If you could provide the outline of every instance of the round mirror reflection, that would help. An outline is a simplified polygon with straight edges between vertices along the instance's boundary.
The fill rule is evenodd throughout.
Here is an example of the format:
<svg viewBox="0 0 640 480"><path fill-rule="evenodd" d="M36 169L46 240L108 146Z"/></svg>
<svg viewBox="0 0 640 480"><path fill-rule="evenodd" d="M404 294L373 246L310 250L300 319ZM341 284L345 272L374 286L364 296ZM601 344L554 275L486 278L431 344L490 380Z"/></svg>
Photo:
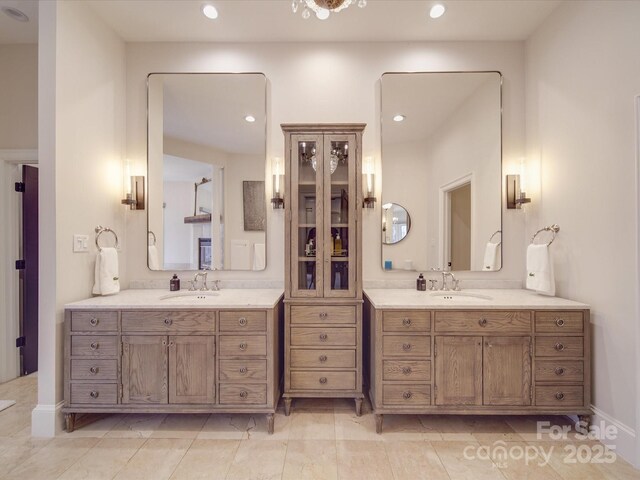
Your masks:
<svg viewBox="0 0 640 480"><path fill-rule="evenodd" d="M411 219L407 210L401 205L394 203L387 203L382 205L382 244L387 245L396 244L405 238L409 233L411 226Z"/></svg>

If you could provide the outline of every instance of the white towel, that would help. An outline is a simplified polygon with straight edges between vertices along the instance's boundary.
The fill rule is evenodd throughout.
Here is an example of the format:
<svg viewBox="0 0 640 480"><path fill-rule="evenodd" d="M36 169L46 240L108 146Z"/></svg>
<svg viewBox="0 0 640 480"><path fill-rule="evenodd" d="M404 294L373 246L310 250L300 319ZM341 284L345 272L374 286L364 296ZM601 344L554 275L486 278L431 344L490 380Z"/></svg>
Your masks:
<svg viewBox="0 0 640 480"><path fill-rule="evenodd" d="M120 289L118 269L118 254L116 248L102 248L98 253L96 258L95 273L95 281L93 289L93 294L100 295L108 295L118 293Z"/></svg>
<svg viewBox="0 0 640 480"><path fill-rule="evenodd" d="M500 267L500 243L496 243L488 242L485 249L485 253L483 263L483 271L497 271Z"/></svg>
<svg viewBox="0 0 640 480"><path fill-rule="evenodd" d="M265 243L254 243L253 267L254 271L260 270L264 270L266 268Z"/></svg>
<svg viewBox="0 0 640 480"><path fill-rule="evenodd" d="M149 269L154 270L161 270L159 262L158 248L154 245L148 245L148 265Z"/></svg>
<svg viewBox="0 0 640 480"><path fill-rule="evenodd" d="M537 292L544 295L555 296L555 282L553 264L548 246L549 245L543 244L538 245L530 244L527 250L526 265L527 271L526 288Z"/></svg>

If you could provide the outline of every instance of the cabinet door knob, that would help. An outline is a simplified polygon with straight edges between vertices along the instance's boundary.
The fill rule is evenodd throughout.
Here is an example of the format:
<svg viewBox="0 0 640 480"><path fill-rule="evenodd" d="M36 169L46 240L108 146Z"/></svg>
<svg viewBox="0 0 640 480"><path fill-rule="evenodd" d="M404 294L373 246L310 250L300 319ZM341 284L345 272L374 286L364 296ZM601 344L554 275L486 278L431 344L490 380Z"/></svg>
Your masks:
<svg viewBox="0 0 640 480"><path fill-rule="evenodd" d="M483 318L478 321L478 322L481 327L485 327L487 324L488 323L486 318Z"/></svg>
<svg viewBox="0 0 640 480"><path fill-rule="evenodd" d="M95 366L91 366L89 370L92 375L97 375L95 374L99 373L99 367Z"/></svg>
<svg viewBox="0 0 640 480"><path fill-rule="evenodd" d="M406 351L410 351L412 349L412 345L409 343L404 343L402 346L403 350Z"/></svg>
<svg viewBox="0 0 640 480"><path fill-rule="evenodd" d="M244 391L241 391L239 395L242 399L246 399L248 396L248 392L243 390Z"/></svg>
<svg viewBox="0 0 640 480"><path fill-rule="evenodd" d="M96 399L99 397L99 392L94 390L90 392L90 396L91 398Z"/></svg>
<svg viewBox="0 0 640 480"><path fill-rule="evenodd" d="M326 319L328 315L326 312L321 312L320 311L319 316L321 319Z"/></svg>
<svg viewBox="0 0 640 480"><path fill-rule="evenodd" d="M325 335L324 333L319 335L319 339L322 341L326 341L328 337L326 333Z"/></svg>
<svg viewBox="0 0 640 480"><path fill-rule="evenodd" d="M554 348L558 351L563 351L565 348L564 344L560 343L556 343L554 346Z"/></svg>
<svg viewBox="0 0 640 480"><path fill-rule="evenodd" d="M560 392L558 392L555 394L555 398L559 401L562 401L565 397L564 393Z"/></svg>
<svg viewBox="0 0 640 480"><path fill-rule="evenodd" d="M172 324L172 320L170 318L166 318L164 319L164 323L166 326L170 326Z"/></svg>
<svg viewBox="0 0 640 480"><path fill-rule="evenodd" d="M402 322L403 326L408 327L410 327L412 323L411 319L409 318L404 318Z"/></svg>
<svg viewBox="0 0 640 480"><path fill-rule="evenodd" d="M246 343L245 343L240 343L239 346L240 350L244 351L245 349L246 351L247 345Z"/></svg>
<svg viewBox="0 0 640 480"><path fill-rule="evenodd" d="M94 327L98 325L99 321L99 319L94 317L90 319L90 325L94 326Z"/></svg>
<svg viewBox="0 0 640 480"><path fill-rule="evenodd" d="M562 327L566 324L565 323L564 319L561 318L557 318L555 321L555 322L558 327Z"/></svg>
<svg viewBox="0 0 640 480"><path fill-rule="evenodd" d="M326 355L322 355L319 357L319 361L324 363L325 362L327 361L327 357Z"/></svg>
<svg viewBox="0 0 640 480"><path fill-rule="evenodd" d="M319 383L321 384L325 384L327 383L327 379L326 377L322 377L319 379Z"/></svg>
<svg viewBox="0 0 640 480"><path fill-rule="evenodd" d="M247 372L247 368L245 367L241 367L239 370L240 374L246 374Z"/></svg>
<svg viewBox="0 0 640 480"><path fill-rule="evenodd" d="M409 375L413 372L412 371L411 367L403 367L402 369L402 373L405 375Z"/></svg>
<svg viewBox="0 0 640 480"><path fill-rule="evenodd" d="M240 317L239 320L239 325L242 326L246 326L247 324L247 319L244 317Z"/></svg>
<svg viewBox="0 0 640 480"><path fill-rule="evenodd" d="M99 348L99 342L93 342L90 344L90 348L93 350L98 350Z"/></svg>
<svg viewBox="0 0 640 480"><path fill-rule="evenodd" d="M557 367L555 370L555 374L559 376L561 376L565 373L565 369L561 367Z"/></svg>
<svg viewBox="0 0 640 480"><path fill-rule="evenodd" d="M412 392L408 391L403 393L403 398L406 400L408 400L412 398Z"/></svg>

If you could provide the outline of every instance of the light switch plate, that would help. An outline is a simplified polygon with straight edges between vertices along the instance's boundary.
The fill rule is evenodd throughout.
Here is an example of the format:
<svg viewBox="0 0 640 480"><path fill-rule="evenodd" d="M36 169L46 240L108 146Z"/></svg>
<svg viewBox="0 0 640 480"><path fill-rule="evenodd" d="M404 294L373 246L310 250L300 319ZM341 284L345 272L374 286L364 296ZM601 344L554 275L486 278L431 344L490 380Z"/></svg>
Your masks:
<svg viewBox="0 0 640 480"><path fill-rule="evenodd" d="M88 252L88 248L89 236L85 235L75 234L73 237L73 253L79 253Z"/></svg>

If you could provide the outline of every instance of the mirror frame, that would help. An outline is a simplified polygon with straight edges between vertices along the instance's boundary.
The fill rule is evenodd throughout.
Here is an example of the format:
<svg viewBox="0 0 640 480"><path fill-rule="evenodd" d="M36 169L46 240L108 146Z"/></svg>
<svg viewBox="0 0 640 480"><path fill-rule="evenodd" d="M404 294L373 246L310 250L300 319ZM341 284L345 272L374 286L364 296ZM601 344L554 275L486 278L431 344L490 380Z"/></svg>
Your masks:
<svg viewBox="0 0 640 480"><path fill-rule="evenodd" d="M384 160L383 137L384 128L383 125L383 93L382 82L385 75L444 74L473 73L491 73L498 74L499 78L500 138L500 230L504 234L504 180L504 116L503 112L504 102L503 95L504 77L501 71L497 70L453 70L451 71L414 71L410 72L404 71L388 71L381 74L380 79L380 98L379 116L380 132L380 149L381 173ZM504 242L501 235L500 264L500 269L491 271L481 270L470 270L471 273L492 273L500 271L504 266ZM380 257L380 265L383 272L389 272L392 271L383 269L384 255L383 249L385 245L381 240ZM384 188L381 182L380 189L380 200L382 206ZM382 225L382 208L380 225Z"/></svg>
<svg viewBox="0 0 640 480"><path fill-rule="evenodd" d="M266 214L264 230L265 257L264 262L264 268L260 270L241 270L223 269L219 271L252 272L263 272L267 270L268 266L268 223L270 200L267 192L268 178L267 179L268 159L267 151L268 145L268 127L269 121L268 98L268 79L265 73L261 72L173 72L155 71L147 74L145 81L146 85L146 155L147 185L150 184L148 174L150 170L149 165L149 82L151 75L259 75L263 77L264 83L264 112L265 116L264 127L264 166L265 198L264 198ZM154 272L161 272L174 271L165 269L157 270L152 270L149 266L149 256L148 251L150 231L149 229L150 205L148 201L149 196L147 191L146 233L145 238L147 242L145 247L146 251L146 265L148 270ZM194 272L199 270L182 270L180 271ZM155 243L155 233L154 235L154 245Z"/></svg>

